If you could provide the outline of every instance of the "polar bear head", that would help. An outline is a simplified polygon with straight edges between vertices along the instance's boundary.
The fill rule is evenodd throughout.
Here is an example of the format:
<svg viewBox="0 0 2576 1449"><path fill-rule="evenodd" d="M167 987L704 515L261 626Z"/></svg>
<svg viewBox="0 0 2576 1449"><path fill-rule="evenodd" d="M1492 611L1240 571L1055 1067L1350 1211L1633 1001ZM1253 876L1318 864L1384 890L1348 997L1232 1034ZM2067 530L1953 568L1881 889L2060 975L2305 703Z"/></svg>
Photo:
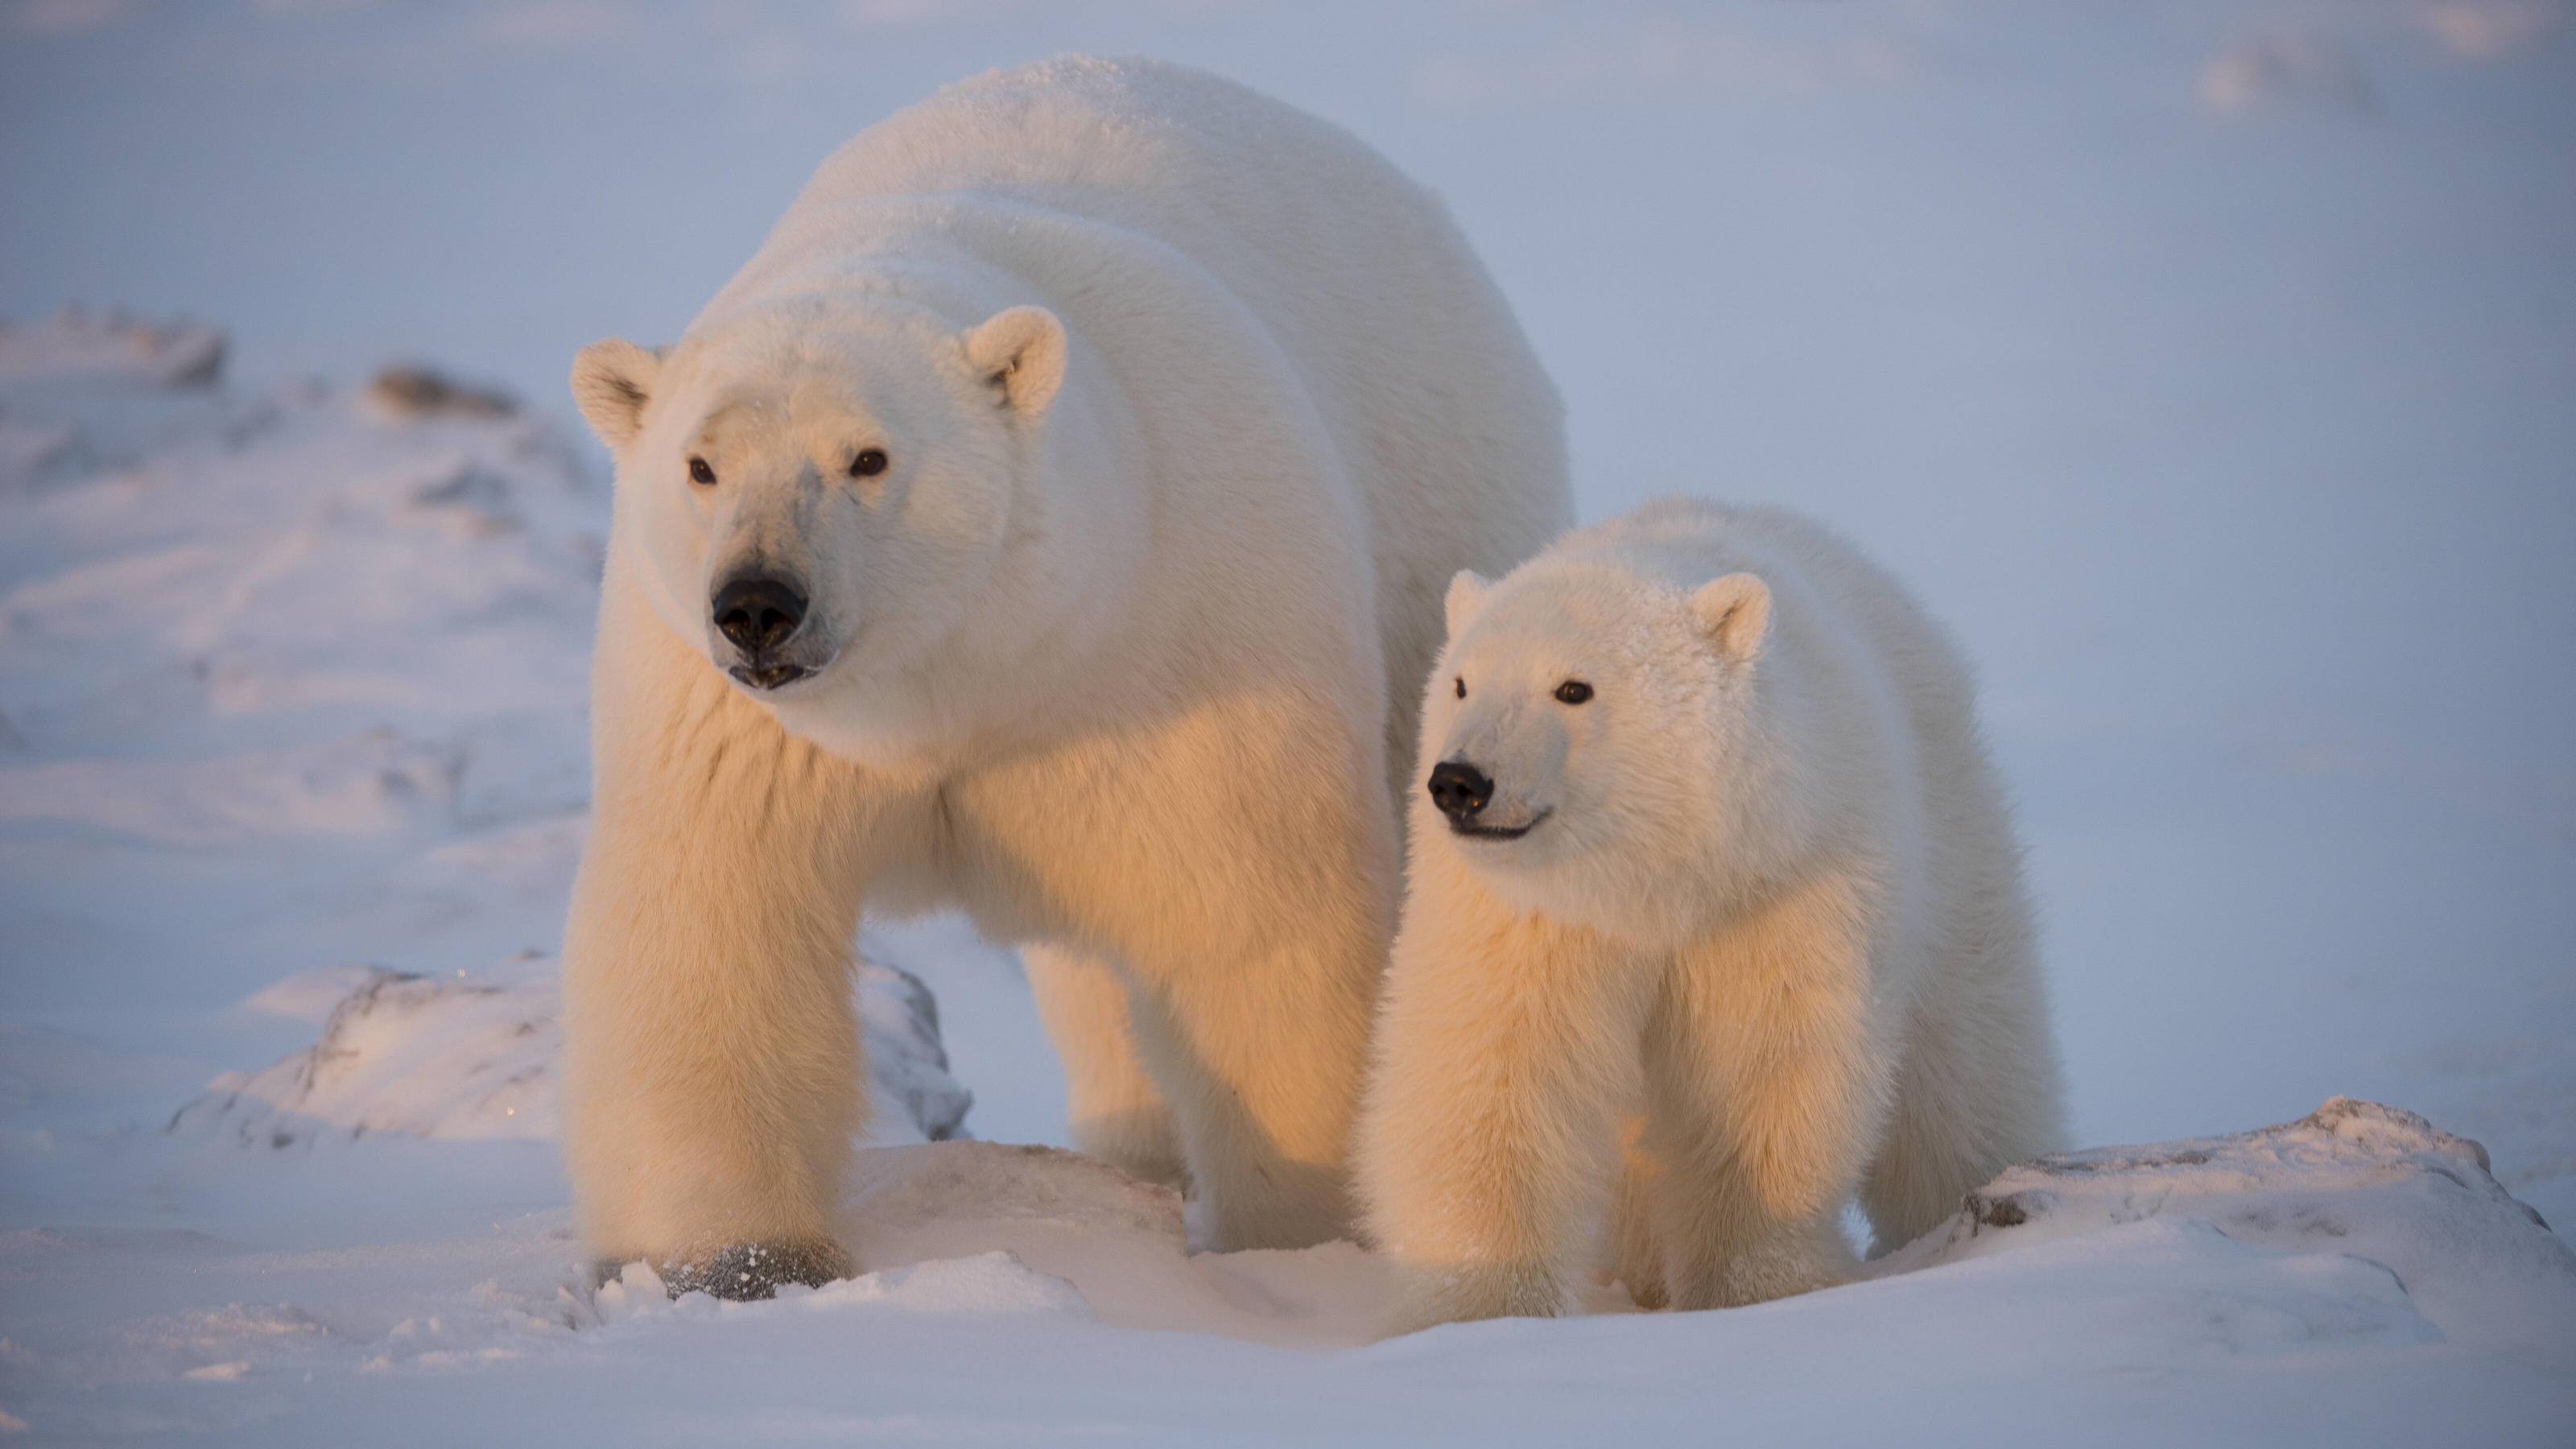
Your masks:
<svg viewBox="0 0 2576 1449"><path fill-rule="evenodd" d="M1686 590L1603 558L1543 556L1496 585L1462 571L1447 593L1449 639L1426 693L1417 831L1445 837L1461 862L1505 901L1623 937L1673 941L1691 935L1731 890L1764 868L1784 765L1769 693L1773 592L1756 573L1732 572Z"/></svg>
<svg viewBox="0 0 2576 1449"><path fill-rule="evenodd" d="M1010 307L962 329L923 307L881 296L780 302L702 324L674 347L650 351L619 339L599 342L578 354L571 385L585 417L618 457L618 508L643 590L659 614L741 688L789 718L793 705L852 694L882 702L903 692L890 682L918 677L979 607L989 607L1014 537L1040 530L1029 516L1042 465L1041 437L1067 368L1067 333L1053 314L1035 306Z"/></svg>

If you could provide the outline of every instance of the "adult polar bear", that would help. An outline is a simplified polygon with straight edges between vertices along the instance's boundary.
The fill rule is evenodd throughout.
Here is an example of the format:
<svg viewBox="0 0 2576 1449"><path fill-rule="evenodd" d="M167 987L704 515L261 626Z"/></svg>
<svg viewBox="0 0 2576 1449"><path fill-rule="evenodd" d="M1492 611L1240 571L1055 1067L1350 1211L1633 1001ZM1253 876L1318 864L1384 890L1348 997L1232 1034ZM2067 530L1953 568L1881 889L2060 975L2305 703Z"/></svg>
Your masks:
<svg viewBox="0 0 2576 1449"><path fill-rule="evenodd" d="M1569 521L1559 404L1502 299L1438 203L1345 132L1225 81L1159 62L1067 59L965 82L864 132L828 159L752 260L666 351L600 342L575 363L575 397L617 458L616 505L594 669L595 816L566 931L566 1109L569 1170L587 1244L602 1259L651 1258L679 1285L747 1296L848 1271L827 1224L860 1093L846 967L860 911L959 905L994 939L1019 943L1070 1079L1076 1141L1142 1174L1189 1177L1225 1247L1307 1245L1348 1231L1344 1160L1400 878L1401 809L1420 682L1441 641L1441 595L1459 568L1507 569Z"/></svg>

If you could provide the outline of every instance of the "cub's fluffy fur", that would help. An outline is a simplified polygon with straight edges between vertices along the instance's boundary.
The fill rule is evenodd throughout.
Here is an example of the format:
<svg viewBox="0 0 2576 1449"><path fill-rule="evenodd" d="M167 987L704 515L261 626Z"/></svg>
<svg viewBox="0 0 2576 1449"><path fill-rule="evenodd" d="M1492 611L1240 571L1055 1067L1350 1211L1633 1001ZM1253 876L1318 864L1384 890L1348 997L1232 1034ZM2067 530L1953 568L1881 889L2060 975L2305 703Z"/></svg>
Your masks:
<svg viewBox="0 0 2576 1449"><path fill-rule="evenodd" d="M1358 1160L1370 1229L1409 1273L1408 1323L1563 1310L1607 1219L1615 1270L1641 1302L1690 1308L1747 1303L1834 1283L1855 1271L1837 1219L1855 1193L1888 1246L1929 1229L1998 1168L2056 1144L2061 1112L2058 1070L2007 806L1974 724L1969 676L1951 644L1890 578L1817 525L1785 512L1671 500L1568 536L1494 585L1462 573L1448 595L1450 639L1426 691L1418 782L1448 762L1447 811L1416 790L1409 894L1389 979Z"/></svg>

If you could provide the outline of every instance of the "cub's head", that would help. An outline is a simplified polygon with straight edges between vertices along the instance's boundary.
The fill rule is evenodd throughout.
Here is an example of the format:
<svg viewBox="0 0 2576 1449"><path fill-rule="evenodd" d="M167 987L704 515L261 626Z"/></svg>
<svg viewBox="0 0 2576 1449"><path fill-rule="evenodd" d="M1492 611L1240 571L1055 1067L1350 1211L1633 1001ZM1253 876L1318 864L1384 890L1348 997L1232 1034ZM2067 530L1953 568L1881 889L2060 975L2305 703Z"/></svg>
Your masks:
<svg viewBox="0 0 2576 1449"><path fill-rule="evenodd" d="M1447 593L1449 639L1426 693L1417 833L1439 831L1469 869L1509 902L1623 935L1684 933L1692 902L1705 902L1714 857L1724 854L1747 763L1761 752L1755 684L1770 629L1771 591L1752 573L1732 573L1687 592L1604 562L1544 561L1495 585L1462 571Z"/></svg>
<svg viewBox="0 0 2576 1449"><path fill-rule="evenodd" d="M962 331L926 311L885 297L856 302L791 302L733 315L656 352L616 339L585 347L574 364L571 387L585 417L618 457L619 508L647 594L664 619L746 692L778 706L920 671L994 582L1018 505L1032 485L1041 426L1066 371L1066 332L1049 311L1014 307Z"/></svg>

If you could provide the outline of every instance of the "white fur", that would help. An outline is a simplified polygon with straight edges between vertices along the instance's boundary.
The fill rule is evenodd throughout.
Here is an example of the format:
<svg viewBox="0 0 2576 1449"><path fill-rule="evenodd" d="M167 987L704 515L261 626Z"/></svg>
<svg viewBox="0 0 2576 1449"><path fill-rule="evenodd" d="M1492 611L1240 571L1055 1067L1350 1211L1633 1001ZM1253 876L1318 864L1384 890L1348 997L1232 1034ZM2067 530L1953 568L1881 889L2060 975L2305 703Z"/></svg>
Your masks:
<svg viewBox="0 0 2576 1449"><path fill-rule="evenodd" d="M745 1242L821 1243L857 1093L844 966L859 912L961 905L995 939L1022 944L1075 1088L1076 1138L1146 1176L1189 1178L1223 1246L1299 1246L1348 1231L1345 1159L1375 994L1396 911L1412 692L1437 649L1441 593L1459 567L1503 568L1541 545L1568 517L1558 403L1501 299L1438 204L1344 132L1224 81L1160 63L1070 59L968 81L861 134L826 162L753 259L667 351L603 342L575 364L574 392L618 460L618 492L595 671L596 817L567 932L568 1160L583 1228L595 1252L688 1264ZM710 592L754 566L810 585L810 616L786 654L812 674L766 693L727 679L738 653L710 627ZM851 474L864 449L888 455L881 474Z"/></svg>
<svg viewBox="0 0 2576 1449"><path fill-rule="evenodd" d="M1408 1268L1407 1325L1565 1308L1606 1212L1614 1269L1641 1302L1695 1308L1755 1301L1838 1282L1856 1267L1837 1220L1856 1193L1886 1247L1928 1230L2000 1167L2057 1145L2061 1088L2007 805L1973 720L1970 677L1949 641L1887 576L1817 525L1784 512L1672 499L1566 537L1495 585L1462 575L1447 596L1451 636L1427 689L1418 780L1442 760L1472 762L1494 782L1478 827L1531 829L1514 840L1461 835L1416 791L1409 893L1384 1002L1356 1165L1374 1239ZM1579 705L1555 697L1570 678L1595 691Z"/></svg>

